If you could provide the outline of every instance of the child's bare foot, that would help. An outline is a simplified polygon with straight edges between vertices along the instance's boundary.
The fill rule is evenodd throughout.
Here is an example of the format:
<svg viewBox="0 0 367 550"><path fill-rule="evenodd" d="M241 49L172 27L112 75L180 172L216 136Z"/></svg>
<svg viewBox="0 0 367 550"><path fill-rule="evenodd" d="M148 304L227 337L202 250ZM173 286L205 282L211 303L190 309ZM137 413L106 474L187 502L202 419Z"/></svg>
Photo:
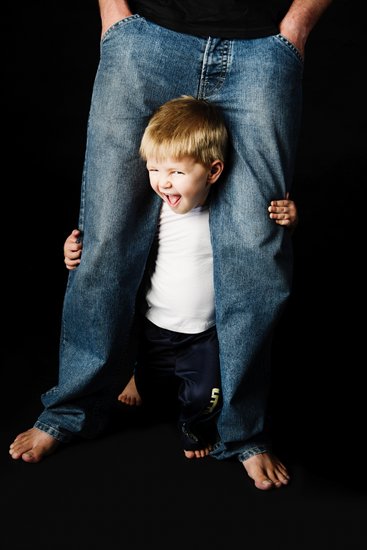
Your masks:
<svg viewBox="0 0 367 550"><path fill-rule="evenodd" d="M17 459L22 458L24 462L36 463L42 460L46 456L54 452L60 443L59 441L47 433L36 428L32 428L18 435L10 446L9 453L13 459Z"/></svg>
<svg viewBox="0 0 367 550"><path fill-rule="evenodd" d="M262 453L253 456L246 460L242 463L248 474L254 481L255 485L258 489L267 490L273 488L278 488L288 484L290 477L285 466L273 455L269 453Z"/></svg>
<svg viewBox="0 0 367 550"><path fill-rule="evenodd" d="M209 454L213 447L209 446L205 448L200 450L184 450L184 455L185 453L186 458L192 459L193 458L202 458L209 455Z"/></svg>
<svg viewBox="0 0 367 550"><path fill-rule="evenodd" d="M127 405L134 406L138 406L142 404L142 400L138 392L136 387L134 375L133 375L124 389L118 396L118 400L122 402Z"/></svg>

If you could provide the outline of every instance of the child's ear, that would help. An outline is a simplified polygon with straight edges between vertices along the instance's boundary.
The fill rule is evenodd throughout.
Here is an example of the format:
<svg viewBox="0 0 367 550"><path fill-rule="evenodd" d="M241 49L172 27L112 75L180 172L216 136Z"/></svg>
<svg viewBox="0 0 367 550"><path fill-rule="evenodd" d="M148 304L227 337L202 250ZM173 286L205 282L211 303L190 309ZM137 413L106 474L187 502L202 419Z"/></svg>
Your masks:
<svg viewBox="0 0 367 550"><path fill-rule="evenodd" d="M211 163L207 179L207 183L212 184L217 181L223 171L224 167L224 163L220 160L216 160Z"/></svg>

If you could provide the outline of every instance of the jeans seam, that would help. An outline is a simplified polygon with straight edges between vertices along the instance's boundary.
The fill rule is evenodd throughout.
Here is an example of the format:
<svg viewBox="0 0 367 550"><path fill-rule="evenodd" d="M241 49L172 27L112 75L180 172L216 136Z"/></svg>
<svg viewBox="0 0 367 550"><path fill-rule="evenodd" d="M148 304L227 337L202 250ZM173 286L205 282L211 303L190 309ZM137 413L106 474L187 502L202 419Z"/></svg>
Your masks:
<svg viewBox="0 0 367 550"><path fill-rule="evenodd" d="M301 54L297 48L284 36L280 33L277 35L275 35L275 38L284 43L295 55L302 65L304 64L304 60Z"/></svg>
<svg viewBox="0 0 367 550"><path fill-rule="evenodd" d="M127 24L134 21L144 19L138 14L134 14L132 15L124 18L118 21L109 27L104 34L101 39L101 44L103 44L108 36L119 27Z"/></svg>

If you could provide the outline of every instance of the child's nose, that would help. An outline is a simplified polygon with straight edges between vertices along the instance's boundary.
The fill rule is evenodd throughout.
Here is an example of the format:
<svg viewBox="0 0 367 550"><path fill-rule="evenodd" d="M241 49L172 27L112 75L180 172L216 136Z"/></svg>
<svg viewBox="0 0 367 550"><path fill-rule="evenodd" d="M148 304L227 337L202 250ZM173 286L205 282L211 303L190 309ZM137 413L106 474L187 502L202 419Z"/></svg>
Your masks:
<svg viewBox="0 0 367 550"><path fill-rule="evenodd" d="M172 185L169 179L170 178L164 178L162 181L162 188L167 189L171 187L172 187Z"/></svg>

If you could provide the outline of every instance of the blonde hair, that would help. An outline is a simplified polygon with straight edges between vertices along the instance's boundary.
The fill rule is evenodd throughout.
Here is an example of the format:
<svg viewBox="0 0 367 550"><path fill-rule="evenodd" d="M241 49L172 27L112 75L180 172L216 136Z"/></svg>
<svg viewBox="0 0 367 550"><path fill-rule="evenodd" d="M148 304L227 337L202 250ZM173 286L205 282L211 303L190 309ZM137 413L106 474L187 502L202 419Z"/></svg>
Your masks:
<svg viewBox="0 0 367 550"><path fill-rule="evenodd" d="M225 161L228 144L228 133L221 115L215 106L204 100L197 99L191 96L184 95L166 102L158 108L152 116L143 134L140 147L140 154L143 159L153 158L158 161L171 157L178 160L188 156L205 166L209 166L215 160Z"/></svg>

